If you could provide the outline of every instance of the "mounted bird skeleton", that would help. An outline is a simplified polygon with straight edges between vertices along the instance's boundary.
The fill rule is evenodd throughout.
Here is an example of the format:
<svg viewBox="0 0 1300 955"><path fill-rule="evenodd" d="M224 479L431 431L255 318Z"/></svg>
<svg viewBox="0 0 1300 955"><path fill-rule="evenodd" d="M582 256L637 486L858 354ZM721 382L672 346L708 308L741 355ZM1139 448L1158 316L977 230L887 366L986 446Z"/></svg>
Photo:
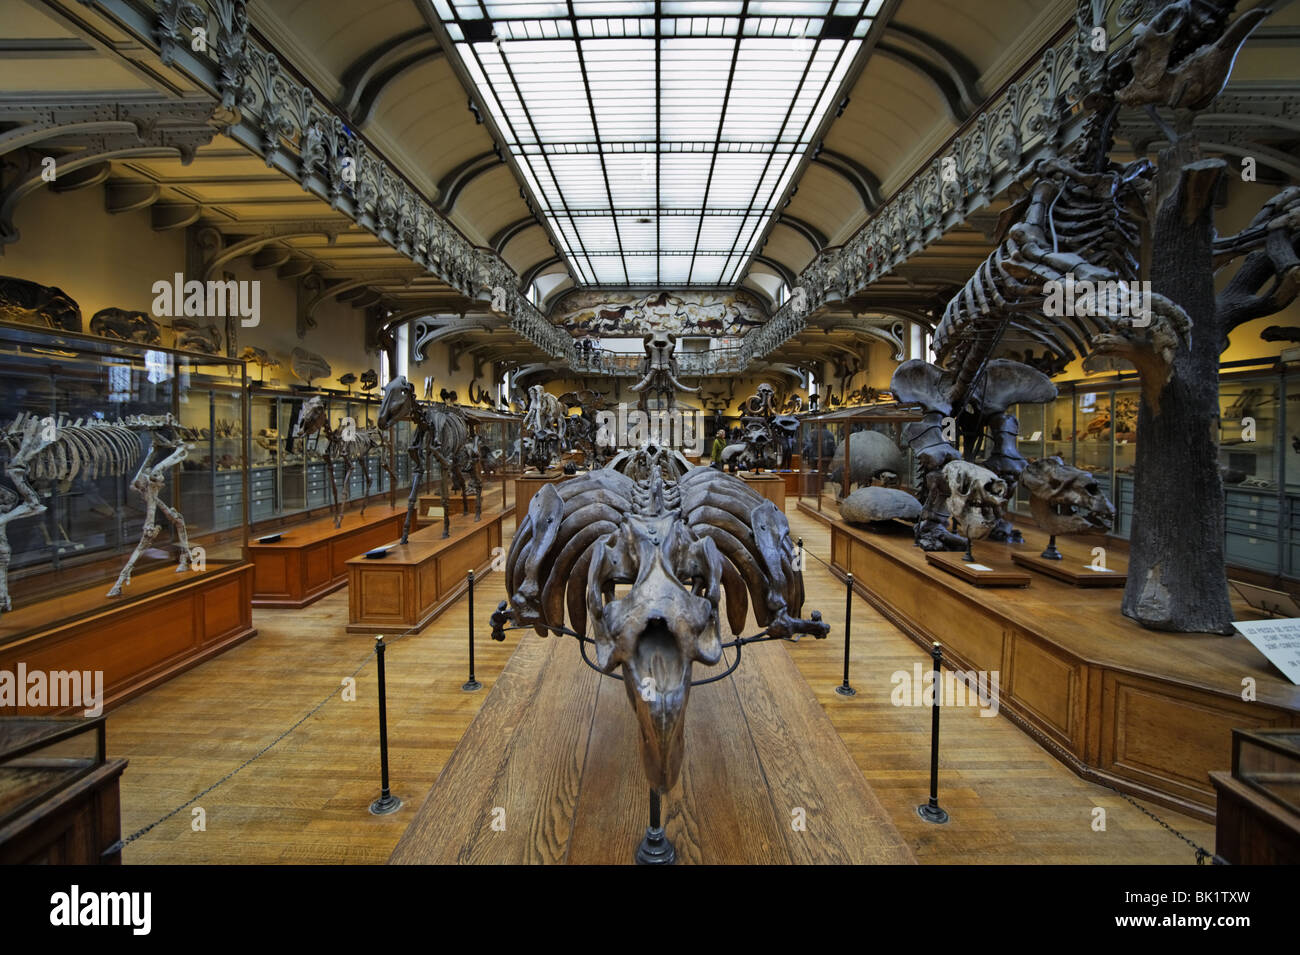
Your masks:
<svg viewBox="0 0 1300 955"><path fill-rule="evenodd" d="M746 641L722 642L720 603L725 593L727 623L734 636L746 625L750 598L764 639L805 633L824 638L828 630L817 612L802 620L803 580L784 514L738 479L711 468L694 468L673 480L681 465L670 452L650 446L631 453L637 460L622 460L626 474L608 466L559 485L546 485L536 493L513 541L505 566L507 598L493 616L493 639L503 640L505 623L534 627L539 635L569 633L596 646L595 668L608 675L619 671L640 729L640 755L651 790L652 820L659 794L668 792L677 781L683 762L684 718L695 664L711 666L721 661L724 649Z"/></svg>

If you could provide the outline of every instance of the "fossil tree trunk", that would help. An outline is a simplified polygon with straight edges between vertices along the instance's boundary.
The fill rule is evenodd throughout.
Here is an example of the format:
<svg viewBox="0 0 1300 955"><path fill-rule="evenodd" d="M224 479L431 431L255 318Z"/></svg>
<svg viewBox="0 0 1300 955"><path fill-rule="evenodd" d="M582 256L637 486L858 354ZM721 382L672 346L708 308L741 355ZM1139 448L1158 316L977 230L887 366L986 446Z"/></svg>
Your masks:
<svg viewBox="0 0 1300 955"><path fill-rule="evenodd" d="M1162 391L1158 410L1143 399L1139 414L1130 562L1122 612L1148 628L1168 631L1231 633L1231 614L1225 568L1225 500L1218 463L1219 361L1224 332L1217 310L1212 261L1213 226L1212 187L1220 174L1218 163L1185 164L1170 156L1182 172L1175 186L1162 196L1152 228L1151 278L1153 290L1181 305L1192 321L1191 345L1178 351L1172 378Z"/></svg>

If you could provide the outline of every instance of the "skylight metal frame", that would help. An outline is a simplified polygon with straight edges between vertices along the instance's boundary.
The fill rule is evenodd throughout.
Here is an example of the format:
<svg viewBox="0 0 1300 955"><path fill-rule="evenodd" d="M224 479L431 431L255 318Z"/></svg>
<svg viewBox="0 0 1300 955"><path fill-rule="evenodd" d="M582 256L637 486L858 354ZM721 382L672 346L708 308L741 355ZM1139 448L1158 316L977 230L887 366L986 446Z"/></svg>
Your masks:
<svg viewBox="0 0 1300 955"><path fill-rule="evenodd" d="M477 95L485 120L506 148L524 191L580 286L644 287L649 285L714 288L739 286L847 87L857 76L895 0L567 0L549 3L520 0L427 0L447 55ZM710 136L692 135L681 95L684 63L701 45L730 48L724 84L700 85L705 114L718 116ZM613 155L653 154L653 208L615 200L629 162L612 171ZM653 48L653 84L620 80L607 57L621 45L629 50L648 41ZM665 196L665 184L693 185L698 177L684 156L709 156L703 191L686 205ZM636 132L638 113L621 113L622 104L646 102L653 95L653 138ZM665 133L665 70L677 82L676 133ZM653 219L653 241L628 237L628 220ZM782 111L780 123L756 105L769 95ZM773 57L773 43L790 44L772 60L774 77L754 66ZM671 221L687 216L695 218L693 240ZM776 130L764 139L743 135L766 126ZM678 263L665 276L665 264L689 256L684 273ZM538 68L551 47L555 70ZM630 134L610 137L602 122ZM624 198L649 198L632 186ZM547 82L569 96L545 92ZM723 179L733 198L718 193ZM601 65L593 80L592 54ZM733 93L746 105L732 109ZM590 155L598 162L565 158ZM676 61L665 66L665 49ZM568 108L581 99L585 109Z"/></svg>

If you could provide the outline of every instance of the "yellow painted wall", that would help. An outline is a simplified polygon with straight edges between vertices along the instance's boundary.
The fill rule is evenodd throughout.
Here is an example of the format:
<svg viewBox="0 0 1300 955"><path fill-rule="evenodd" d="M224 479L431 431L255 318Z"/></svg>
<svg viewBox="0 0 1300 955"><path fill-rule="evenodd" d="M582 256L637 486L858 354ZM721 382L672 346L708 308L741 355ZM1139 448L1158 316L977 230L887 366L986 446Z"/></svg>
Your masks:
<svg viewBox="0 0 1300 955"><path fill-rule="evenodd" d="M105 211L102 187L92 187L65 194L41 190L19 205L16 221L21 237L0 255L0 274L56 286L73 298L81 309L85 331L94 312L109 306L150 312L154 300L153 283L171 279L185 267L185 231L154 232L147 209L113 216ZM380 364L378 355L365 353L364 311L329 300L316 311L317 327L300 340L295 330L296 298L294 282L279 279L273 270L257 271L246 257L226 267L236 280L260 280L260 325L238 330L238 347L260 346L282 362L281 368L267 371L268 384L300 384L289 371L289 355L296 346L321 355L332 366L329 379L314 382L327 387L341 387L336 379L347 371L357 375ZM214 321L224 333L224 319L199 319L201 324ZM258 379L259 371L250 365L249 375ZM164 330L164 344L171 344L171 335ZM171 319L158 319L165 330Z"/></svg>

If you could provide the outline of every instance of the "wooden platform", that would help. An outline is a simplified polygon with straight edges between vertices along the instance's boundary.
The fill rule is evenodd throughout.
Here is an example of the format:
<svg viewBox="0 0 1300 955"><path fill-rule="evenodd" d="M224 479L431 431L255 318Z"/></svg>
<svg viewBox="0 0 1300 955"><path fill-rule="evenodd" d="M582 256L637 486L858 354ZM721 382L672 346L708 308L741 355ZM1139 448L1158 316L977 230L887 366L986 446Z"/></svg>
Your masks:
<svg viewBox="0 0 1300 955"><path fill-rule="evenodd" d="M749 472L741 472L738 476L742 478L750 488L763 497L773 502L780 511L784 512L787 488L785 479L778 474L767 472L756 474Z"/></svg>
<svg viewBox="0 0 1300 955"><path fill-rule="evenodd" d="M393 538L373 546L389 545L388 555L378 560L356 555L346 561L349 596L349 633L395 633L424 627L467 590L467 570L480 573L488 568L502 544L502 509L485 507L479 522L472 517L453 513L450 537L442 538L442 520L410 535L405 546Z"/></svg>
<svg viewBox="0 0 1300 955"><path fill-rule="evenodd" d="M629 864L647 823L648 795L637 749L637 728L621 681L602 676L583 664L576 641L527 633L393 853L392 863L502 863ZM733 677L692 691L686 718L686 759L679 785L665 800L665 827L682 863L724 864L835 863L911 863L913 855L888 818L810 690L781 645L750 647ZM797 832L793 824L802 814L807 830Z"/></svg>
<svg viewBox="0 0 1300 955"><path fill-rule="evenodd" d="M105 710L256 634L251 618L252 564L242 562L235 564L211 564L202 572L189 571L179 574L171 566L135 575L124 598L104 597L108 584L99 583L93 588L19 610L0 616L0 669L15 673L18 662L25 663L28 671L102 671ZM19 715L81 714L85 707L19 708ZM33 620L47 623L44 629L31 630ZM54 613L61 614L61 622L50 623Z"/></svg>
<svg viewBox="0 0 1300 955"><path fill-rule="evenodd" d="M356 511L344 514L342 526L336 529L332 517L322 518L275 532L281 534L281 540L271 543L248 542L254 569L253 606L298 609L310 604L348 583L346 560L400 537L407 509L380 505L368 507L364 518Z"/></svg>
<svg viewBox="0 0 1300 955"><path fill-rule="evenodd" d="M1127 579L1127 563L1114 561L1108 556L1106 569L1093 567L1091 553L1086 556L1078 554L1079 546L1071 542L1062 543L1058 541L1058 549L1063 559L1055 560L1042 557L1040 551L1018 547L1011 552L1011 558L1014 563L1035 572L1053 577L1075 587L1094 588L1124 587Z"/></svg>
<svg viewBox="0 0 1300 955"><path fill-rule="evenodd" d="M552 471L545 474L524 474L515 478L515 490L514 495L516 520L521 522L526 515L532 498L544 484L557 484L563 481L572 479L578 475L566 475L558 471Z"/></svg>
<svg viewBox="0 0 1300 955"><path fill-rule="evenodd" d="M975 561L967 562L962 553L946 552L927 552L925 558L928 564L975 587L1028 587L1031 583L1030 575L1012 568L1006 554L993 551L989 546L971 550ZM992 545L1002 551L1000 545Z"/></svg>
<svg viewBox="0 0 1300 955"><path fill-rule="evenodd" d="M907 530L870 532L835 521L831 525L832 566L836 574L853 573L857 590L893 623L926 648L938 640L955 669L999 671L1001 710L1047 749L1081 775L1205 818L1213 818L1215 795L1208 773L1230 766L1233 727L1300 726L1300 688L1290 683L1243 637L1149 632L1120 614L1120 594L1115 590L1081 589L1042 575L1026 590L977 589L932 567ZM1041 552L1048 538L1043 533L1026 529L1024 551ZM984 543L975 553L985 563L1002 559L987 556L1000 545L1009 559L1012 546ZM1256 700L1243 700L1243 680L1252 680ZM1257 617L1243 604L1236 606L1238 620Z"/></svg>

